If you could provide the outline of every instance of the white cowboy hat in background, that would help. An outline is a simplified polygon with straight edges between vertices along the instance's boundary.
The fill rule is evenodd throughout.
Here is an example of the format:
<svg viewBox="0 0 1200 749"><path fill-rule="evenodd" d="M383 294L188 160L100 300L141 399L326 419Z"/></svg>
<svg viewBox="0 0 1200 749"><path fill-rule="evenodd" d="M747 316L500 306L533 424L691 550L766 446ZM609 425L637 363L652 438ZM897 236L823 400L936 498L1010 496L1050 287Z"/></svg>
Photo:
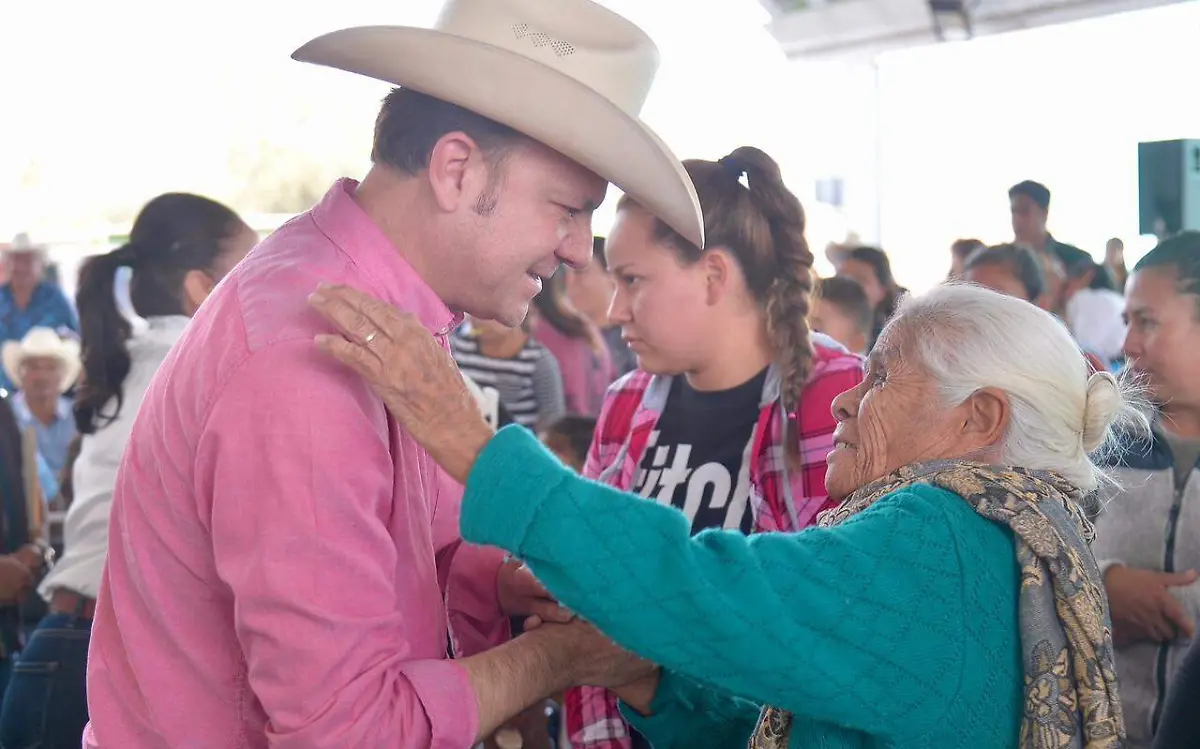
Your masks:
<svg viewBox="0 0 1200 749"><path fill-rule="evenodd" d="M46 245L33 242L28 233L22 232L15 236L12 242L2 247L2 251L6 253L33 253L44 254L48 249Z"/></svg>
<svg viewBox="0 0 1200 749"><path fill-rule="evenodd" d="M75 339L62 337L51 328L43 327L32 327L21 341L8 341L4 343L0 353L4 369L11 381L17 388L21 388L21 364L25 358L34 357L59 358L63 363L63 376L60 385L61 393L69 390L78 377L81 368L80 345Z"/></svg>
<svg viewBox="0 0 1200 749"><path fill-rule="evenodd" d="M415 90L458 105L510 127L550 147L608 180L691 242L703 248L703 219L694 187L675 154L638 118L658 66L658 51L650 38L632 22L590 0L448 0L433 29L396 26L354 27L320 36L293 52L293 59L344 70Z"/></svg>

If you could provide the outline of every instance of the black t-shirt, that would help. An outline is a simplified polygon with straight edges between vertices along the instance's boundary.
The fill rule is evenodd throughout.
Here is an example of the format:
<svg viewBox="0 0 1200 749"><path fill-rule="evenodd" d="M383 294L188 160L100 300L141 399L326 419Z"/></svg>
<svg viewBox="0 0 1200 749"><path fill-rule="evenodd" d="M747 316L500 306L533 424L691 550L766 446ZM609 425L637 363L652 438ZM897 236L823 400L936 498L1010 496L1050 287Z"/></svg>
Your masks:
<svg viewBox="0 0 1200 749"><path fill-rule="evenodd" d="M730 390L707 392L694 390L681 375L674 379L665 407L649 440L632 489L635 493L681 509L691 521L693 534L708 528L739 529L746 534L753 531L753 515L749 500L749 466L743 466L744 455L760 413L760 405L766 374L765 369L749 381Z"/></svg>

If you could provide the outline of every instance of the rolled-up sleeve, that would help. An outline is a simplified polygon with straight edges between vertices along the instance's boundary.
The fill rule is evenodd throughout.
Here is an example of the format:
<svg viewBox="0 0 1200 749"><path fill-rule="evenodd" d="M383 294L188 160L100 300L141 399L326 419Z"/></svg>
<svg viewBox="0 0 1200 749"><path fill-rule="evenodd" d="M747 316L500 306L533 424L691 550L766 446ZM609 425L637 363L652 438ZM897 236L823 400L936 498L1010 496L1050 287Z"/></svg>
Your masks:
<svg viewBox="0 0 1200 749"><path fill-rule="evenodd" d="M268 717L268 738L272 749L343 749L347 747L466 749L474 742L478 721L476 702L465 670L441 657L429 634L445 626L428 517L392 498L396 463L389 447L387 420L381 403L359 379L321 356L307 339L273 345L251 355L227 381L212 409L197 449L197 497L209 502L216 573L232 593L234 623L248 669L249 686ZM396 523L392 514L402 512L426 522Z"/></svg>

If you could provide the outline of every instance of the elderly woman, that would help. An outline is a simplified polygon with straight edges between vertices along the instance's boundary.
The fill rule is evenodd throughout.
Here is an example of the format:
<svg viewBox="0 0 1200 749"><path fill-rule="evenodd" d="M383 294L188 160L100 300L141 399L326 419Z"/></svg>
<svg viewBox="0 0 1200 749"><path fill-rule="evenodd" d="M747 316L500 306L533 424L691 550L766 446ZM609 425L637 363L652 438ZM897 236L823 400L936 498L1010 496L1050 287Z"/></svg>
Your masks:
<svg viewBox="0 0 1200 749"><path fill-rule="evenodd" d="M504 547L523 559L554 596L628 651L659 665L644 666L583 624L556 625L576 628L592 680L597 657L610 660L605 684L616 684L633 724L657 747L964 747L1118 747L1124 735L1103 584L1088 545L1092 533L1079 502L1102 478L1088 454L1105 444L1115 420L1137 418L1111 373L1092 374L1064 326L1026 302L974 287L949 285L904 302L870 354L866 381L833 402L839 425L827 476L829 493L846 499L809 531L753 536L718 529L691 537L686 519L676 510L576 477L522 429L507 428L494 435L476 413L448 356L415 321L349 289L320 289L312 302L342 333L318 338L320 347L369 378L395 415L449 472L467 484L460 523L468 541Z"/></svg>

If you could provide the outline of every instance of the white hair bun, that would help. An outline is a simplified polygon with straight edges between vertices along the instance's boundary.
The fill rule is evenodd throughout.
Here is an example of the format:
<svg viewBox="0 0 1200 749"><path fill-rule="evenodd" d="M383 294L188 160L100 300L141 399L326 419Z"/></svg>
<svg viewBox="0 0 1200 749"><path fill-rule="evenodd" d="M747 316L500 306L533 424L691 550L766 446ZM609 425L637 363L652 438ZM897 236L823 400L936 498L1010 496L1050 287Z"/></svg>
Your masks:
<svg viewBox="0 0 1200 749"><path fill-rule="evenodd" d="M1123 412L1129 404L1120 383L1115 375L1107 371L1091 373L1087 383L1086 398L1082 436L1082 444L1087 453L1094 452L1104 445L1110 430L1121 417Z"/></svg>

